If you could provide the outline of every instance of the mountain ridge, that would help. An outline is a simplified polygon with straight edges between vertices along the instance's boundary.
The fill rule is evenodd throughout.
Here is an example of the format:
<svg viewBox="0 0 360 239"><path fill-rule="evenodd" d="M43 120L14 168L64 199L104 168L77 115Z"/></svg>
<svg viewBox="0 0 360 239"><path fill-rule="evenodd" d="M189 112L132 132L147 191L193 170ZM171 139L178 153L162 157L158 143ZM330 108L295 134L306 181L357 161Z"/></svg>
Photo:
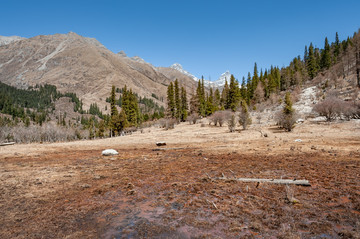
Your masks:
<svg viewBox="0 0 360 239"><path fill-rule="evenodd" d="M176 78L180 78L182 86L185 86L189 93L194 86L194 82L188 77L172 72L173 69L164 69L155 67L151 64L139 57L127 57L125 53L116 54L109 50L94 38L90 38L84 37L72 32L65 34L41 35L26 39L21 39L17 38L0 47L0 79L3 83L14 86L18 88L27 88L39 84L50 84L54 85L62 92L72 92L77 94L84 102L84 107L88 108L91 103L97 102L103 111L106 105L105 99L110 93L112 84L121 89L125 84L140 96L150 97L155 93L158 99L153 98L160 105L165 106L165 102L159 99L165 99L167 86ZM165 76L162 72L171 72L174 77Z"/></svg>

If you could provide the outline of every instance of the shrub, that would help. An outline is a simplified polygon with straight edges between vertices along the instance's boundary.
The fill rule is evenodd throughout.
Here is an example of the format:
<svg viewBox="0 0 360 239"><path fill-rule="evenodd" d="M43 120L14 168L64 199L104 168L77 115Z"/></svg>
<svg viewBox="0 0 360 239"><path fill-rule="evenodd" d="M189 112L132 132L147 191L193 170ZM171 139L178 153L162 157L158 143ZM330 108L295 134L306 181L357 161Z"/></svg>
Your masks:
<svg viewBox="0 0 360 239"><path fill-rule="evenodd" d="M216 111L216 112L212 114L209 118L210 122L214 123L214 124L216 127L218 123L220 127L222 127L224 123L228 121L231 117L232 116L232 112L230 111Z"/></svg>
<svg viewBox="0 0 360 239"><path fill-rule="evenodd" d="M165 129L167 130L171 129L174 129L176 122L177 124L177 119L173 118L168 119L166 121L166 125Z"/></svg>
<svg viewBox="0 0 360 239"><path fill-rule="evenodd" d="M291 131L293 128L296 122L298 117L297 116L294 109L292 108L292 104L291 97L289 92L287 92L285 96L285 103L284 108L280 111L276 113L275 118L279 126L287 131Z"/></svg>
<svg viewBox="0 0 360 239"><path fill-rule="evenodd" d="M329 122L334 120L341 115L342 111L343 103L343 101L335 97L332 96L327 98L324 101L320 102L314 106L313 111L314 111L320 115L325 117L328 122L329 120Z"/></svg>
<svg viewBox="0 0 360 239"><path fill-rule="evenodd" d="M199 118L199 115L196 113L192 113L191 115L187 117L187 121L191 124L196 124Z"/></svg>
<svg viewBox="0 0 360 239"><path fill-rule="evenodd" d="M343 102L343 106L341 108L342 113L346 120L350 120L352 118L356 118L357 116L357 110L358 110L356 105L351 102Z"/></svg>

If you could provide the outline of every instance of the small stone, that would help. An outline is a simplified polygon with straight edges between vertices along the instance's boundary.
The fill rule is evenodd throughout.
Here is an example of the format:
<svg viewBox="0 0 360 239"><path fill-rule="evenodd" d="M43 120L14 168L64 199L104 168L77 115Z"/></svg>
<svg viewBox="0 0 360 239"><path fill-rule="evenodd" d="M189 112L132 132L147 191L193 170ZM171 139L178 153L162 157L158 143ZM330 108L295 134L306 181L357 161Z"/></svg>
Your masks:
<svg viewBox="0 0 360 239"><path fill-rule="evenodd" d="M311 148L312 150L316 150L316 146L312 145Z"/></svg>
<svg viewBox="0 0 360 239"><path fill-rule="evenodd" d="M79 187L86 189L84 188L90 188L92 186L88 184L84 184Z"/></svg>

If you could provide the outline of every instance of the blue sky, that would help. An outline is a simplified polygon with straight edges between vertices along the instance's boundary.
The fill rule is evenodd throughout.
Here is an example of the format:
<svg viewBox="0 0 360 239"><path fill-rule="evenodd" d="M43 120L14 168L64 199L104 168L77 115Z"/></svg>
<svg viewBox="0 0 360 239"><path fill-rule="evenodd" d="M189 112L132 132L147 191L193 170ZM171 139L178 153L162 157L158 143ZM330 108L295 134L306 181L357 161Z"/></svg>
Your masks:
<svg viewBox="0 0 360 239"><path fill-rule="evenodd" d="M315 46L322 47L326 36L333 42L337 31L341 41L352 34L360 28L360 0L334 1L312 0L295 1L267 0L263 1L197 0L181 0L175 1L154 0L150 1L126 0L111 1L107 0L92 0L82 1L78 0L46 1L34 0L30 1L0 0L0 35L7 36L14 35L29 37L73 31L83 36L94 37L109 49L116 53L123 49L129 56L137 55L156 66L169 66L176 62L182 64L185 69L199 77L203 74L206 79L216 80L227 69L239 79L253 71L254 62L258 63L258 68L268 68L272 65L285 66L297 55L303 55L304 46L312 42Z"/></svg>

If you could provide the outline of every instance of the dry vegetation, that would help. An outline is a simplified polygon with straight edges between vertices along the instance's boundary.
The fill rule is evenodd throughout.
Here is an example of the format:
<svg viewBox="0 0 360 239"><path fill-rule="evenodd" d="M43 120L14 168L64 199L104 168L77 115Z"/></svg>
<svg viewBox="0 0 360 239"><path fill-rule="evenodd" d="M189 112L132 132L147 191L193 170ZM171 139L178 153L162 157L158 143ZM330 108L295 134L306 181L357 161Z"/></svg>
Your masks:
<svg viewBox="0 0 360 239"><path fill-rule="evenodd" d="M0 147L0 209L2 213L0 220L0 238L271 238L358 238L360 229L360 155L359 146L360 124L358 120L330 123L308 121L295 127L292 133L281 131L275 126L264 126L253 124L240 134L229 133L228 127L216 127L206 124L206 119L202 119L203 127L199 124L180 123L170 131L155 126L126 136L100 140L63 143L17 145ZM262 178L308 179L312 187L289 186L261 183L245 183L231 180L235 177ZM113 148L119 151L119 156L101 157L101 151L106 148ZM156 141L164 141L168 144L161 151L154 151ZM213 180L224 175L229 180ZM267 134L266 138L261 136L259 130Z"/></svg>

